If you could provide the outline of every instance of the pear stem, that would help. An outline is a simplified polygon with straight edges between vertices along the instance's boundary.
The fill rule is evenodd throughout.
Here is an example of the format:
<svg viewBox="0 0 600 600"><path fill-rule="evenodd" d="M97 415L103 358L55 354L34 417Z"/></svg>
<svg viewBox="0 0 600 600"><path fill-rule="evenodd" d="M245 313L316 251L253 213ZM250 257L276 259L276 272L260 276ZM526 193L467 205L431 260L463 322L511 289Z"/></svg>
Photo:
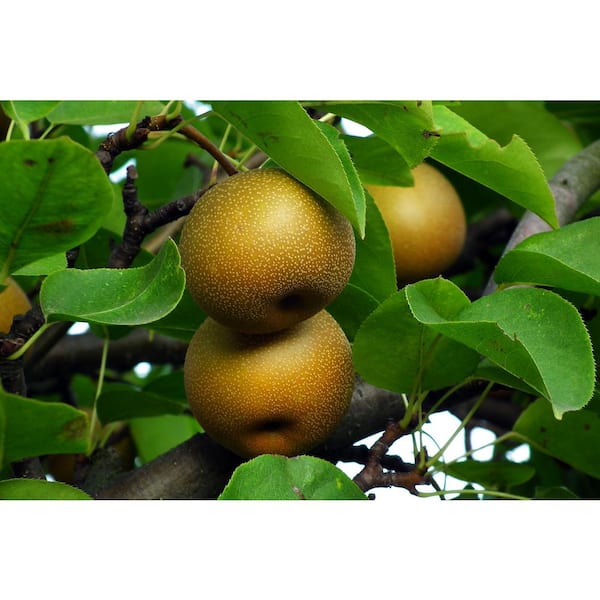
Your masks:
<svg viewBox="0 0 600 600"><path fill-rule="evenodd" d="M186 123L180 130L182 134L192 141L196 143L210 154L215 159L228 175L233 175L238 173L237 169L226 155L211 141L207 138L196 128Z"/></svg>

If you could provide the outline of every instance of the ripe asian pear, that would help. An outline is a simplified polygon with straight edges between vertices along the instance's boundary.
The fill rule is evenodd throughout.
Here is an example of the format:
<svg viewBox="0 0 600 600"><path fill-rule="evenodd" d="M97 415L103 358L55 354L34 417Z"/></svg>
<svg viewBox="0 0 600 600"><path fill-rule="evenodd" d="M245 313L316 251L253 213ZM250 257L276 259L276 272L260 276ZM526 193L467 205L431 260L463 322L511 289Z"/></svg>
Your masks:
<svg viewBox="0 0 600 600"><path fill-rule="evenodd" d="M422 163L412 170L414 185L410 187L393 186L365 185L375 202L389 231L393 250L398 282L403 284L438 275L452 265L462 250L466 236L466 221L464 209L458 193L448 179L436 168L426 163Z"/></svg>
<svg viewBox="0 0 600 600"><path fill-rule="evenodd" d="M353 268L355 255L355 240L351 224L342 214L308 188L281 170L275 169L258 169L233 175L209 189L197 202L185 221L179 246L190 295L207 314L222 324L245 333L267 333L287 328L317 313L339 295L348 281Z"/></svg>
<svg viewBox="0 0 600 600"><path fill-rule="evenodd" d="M187 398L193 414L211 438L240 456L248 458L267 453L292 456L309 451L327 438L344 415L349 405L354 385L354 375L350 345L343 331L331 315L324 310L290 328L269 334L245 334L223 326L209 317L201 325L190 342L184 363L184 379Z"/></svg>

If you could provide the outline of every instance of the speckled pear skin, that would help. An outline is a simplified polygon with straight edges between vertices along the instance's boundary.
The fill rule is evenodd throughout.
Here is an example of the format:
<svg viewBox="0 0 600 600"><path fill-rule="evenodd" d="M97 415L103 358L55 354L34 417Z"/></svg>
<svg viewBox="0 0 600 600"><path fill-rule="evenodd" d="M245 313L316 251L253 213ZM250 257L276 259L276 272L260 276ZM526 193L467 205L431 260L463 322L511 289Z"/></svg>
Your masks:
<svg viewBox="0 0 600 600"><path fill-rule="evenodd" d="M398 283L402 285L438 275L454 263L463 248L466 239L467 225L464 209L459 195L449 180L434 167L426 163L422 163L412 170L414 183L412 187L365 185L379 209L390 234L394 256Z"/></svg>
<svg viewBox="0 0 600 600"><path fill-rule="evenodd" d="M350 278L355 258L355 239L350 222L332 206L295 179L278 169L262 169L236 174L209 189L198 201L186 219L179 245L183 265L187 278L187 287L193 299L207 314L222 324L244 333L267 333L284 329L316 314L340 294Z"/></svg>
<svg viewBox="0 0 600 600"><path fill-rule="evenodd" d="M292 327L275 333L258 335L244 334L223 326L211 318L206 319L192 338L185 358L184 377L186 393L193 414L211 438L240 456L250 458L265 453L293 456L309 451L327 438L348 409L354 385L354 370L352 364L351 347L343 331L333 317L324 310Z"/></svg>

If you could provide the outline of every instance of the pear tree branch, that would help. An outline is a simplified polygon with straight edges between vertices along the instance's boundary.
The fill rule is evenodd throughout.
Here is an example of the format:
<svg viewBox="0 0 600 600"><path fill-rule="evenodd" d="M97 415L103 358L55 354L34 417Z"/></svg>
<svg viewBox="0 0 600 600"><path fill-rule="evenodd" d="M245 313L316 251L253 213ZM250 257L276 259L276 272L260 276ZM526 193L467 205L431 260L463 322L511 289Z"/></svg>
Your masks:
<svg viewBox="0 0 600 600"><path fill-rule="evenodd" d="M550 188L554 197L556 213L560 227L572 221L580 208L600 187L600 139L588 146L564 164L549 182ZM535 234L551 230L550 226L538 216L530 211L526 211L516 227L504 250L505 254L525 239ZM484 295L491 293L497 288L492 275L484 291Z"/></svg>
<svg viewBox="0 0 600 600"><path fill-rule="evenodd" d="M112 170L114 161L121 153L139 148L147 139L151 132L172 130L178 126L182 120L180 116L170 120L166 115L151 116L153 117L148 116L138 123L132 131L129 126L120 129L116 132L109 135L100 145L96 152L96 156L106 173L109 174Z"/></svg>

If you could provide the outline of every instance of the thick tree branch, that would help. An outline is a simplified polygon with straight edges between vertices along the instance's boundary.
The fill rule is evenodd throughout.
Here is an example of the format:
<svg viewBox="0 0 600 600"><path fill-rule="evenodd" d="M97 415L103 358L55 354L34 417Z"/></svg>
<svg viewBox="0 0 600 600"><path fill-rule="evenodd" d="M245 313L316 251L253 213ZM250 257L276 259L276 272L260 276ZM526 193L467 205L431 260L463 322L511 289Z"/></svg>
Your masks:
<svg viewBox="0 0 600 600"><path fill-rule="evenodd" d="M224 462L230 467L240 464L241 460L208 439L207 434L198 434L186 442L170 450L164 455L121 477L118 486L100 492L98 498L175 498L192 497L198 499L209 499L217 496L228 479L230 472L226 476L216 467ZM348 460L348 449L359 440L382 431L391 423L397 422L404 414L404 402L401 395L378 388L358 379L348 412L326 442L310 453L332 461ZM414 492L414 486L426 482L427 478L412 465L405 465L395 457L378 457L380 468L392 468L393 472L381 471L377 477L373 476L373 468L369 474L368 483L370 487L402 486ZM485 414L484 418L492 416L485 404L480 408ZM197 475L203 472L202 486L198 488ZM464 402L466 398L459 396L456 401ZM439 410L445 410L445 404Z"/></svg>
<svg viewBox="0 0 600 600"><path fill-rule="evenodd" d="M26 375L32 386L37 382L64 377L70 374L77 373L93 374L97 371L102 353L103 341L91 333L66 337L45 356L35 363L26 362ZM123 338L111 341L108 348L107 367L122 372L128 371L140 362L146 361L157 364L171 364L175 366L182 366L187 347L186 343L139 328Z"/></svg>
<svg viewBox="0 0 600 600"><path fill-rule="evenodd" d="M206 434L197 434L182 444L141 467L123 476L110 486L98 492L96 498L104 499L215 499L225 486L235 468L241 463L241 459L215 443Z"/></svg>

